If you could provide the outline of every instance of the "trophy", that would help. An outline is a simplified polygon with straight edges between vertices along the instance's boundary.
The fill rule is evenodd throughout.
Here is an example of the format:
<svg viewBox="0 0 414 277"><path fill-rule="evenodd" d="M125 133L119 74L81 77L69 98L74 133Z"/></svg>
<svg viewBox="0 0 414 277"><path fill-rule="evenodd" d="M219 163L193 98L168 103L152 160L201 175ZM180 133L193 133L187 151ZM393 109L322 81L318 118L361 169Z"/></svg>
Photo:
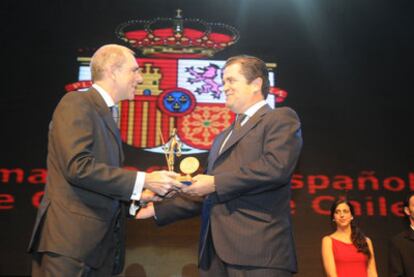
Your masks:
<svg viewBox="0 0 414 277"><path fill-rule="evenodd" d="M174 128L170 137L166 144L162 136L162 132L160 131L161 140L163 144L162 148L164 152L168 168L168 171L174 171L175 156L179 157L182 153L181 150L182 144L177 135L176 134L176 129ZM192 185L192 179L191 174L197 171L199 167L199 162L197 158L193 157L187 157L181 161L180 166L180 170L186 175L178 177L178 181L186 185ZM146 207L147 203L141 201L137 201L133 200L129 210L130 214L136 214L138 210L142 207ZM165 196L159 196L163 198L167 196L173 191L169 191Z"/></svg>
<svg viewBox="0 0 414 277"><path fill-rule="evenodd" d="M198 170L200 164L199 163L198 159L194 157L186 157L186 158L182 160L180 164L180 168L181 172L185 174L185 176L180 176L179 179L180 182L186 185L191 185L192 183L192 179L191 174L192 174Z"/></svg>
<svg viewBox="0 0 414 277"><path fill-rule="evenodd" d="M176 129L174 128L169 139L165 144L161 134L161 139L163 144L163 148L168 168L169 171L174 171L174 165L176 157L180 157L182 154L181 147L182 149L182 142L178 138L176 134ZM191 174L197 171L200 165L198 159L194 157L187 157L182 160L180 164L180 168L181 172L185 174L184 176L179 176L177 180L186 185L192 185L192 179Z"/></svg>

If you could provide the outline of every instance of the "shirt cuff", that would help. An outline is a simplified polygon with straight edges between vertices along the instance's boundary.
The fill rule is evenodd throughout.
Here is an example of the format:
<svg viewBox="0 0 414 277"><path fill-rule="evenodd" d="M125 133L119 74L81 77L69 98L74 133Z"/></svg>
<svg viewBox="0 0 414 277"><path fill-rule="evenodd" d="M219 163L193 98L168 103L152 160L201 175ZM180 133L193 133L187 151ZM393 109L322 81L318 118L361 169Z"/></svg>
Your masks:
<svg viewBox="0 0 414 277"><path fill-rule="evenodd" d="M140 209L139 202L135 201L132 201L130 206L129 209L129 213L131 216L135 216L138 210Z"/></svg>
<svg viewBox="0 0 414 277"><path fill-rule="evenodd" d="M140 200L142 192L144 186L145 178L145 172L138 171L133 190L131 197L131 200Z"/></svg>

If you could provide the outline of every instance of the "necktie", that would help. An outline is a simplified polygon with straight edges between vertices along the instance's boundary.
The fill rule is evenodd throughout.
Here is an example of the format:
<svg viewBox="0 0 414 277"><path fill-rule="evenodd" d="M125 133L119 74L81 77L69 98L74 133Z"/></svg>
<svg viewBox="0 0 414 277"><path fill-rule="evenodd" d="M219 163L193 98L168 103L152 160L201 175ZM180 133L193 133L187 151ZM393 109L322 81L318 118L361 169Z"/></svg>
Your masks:
<svg viewBox="0 0 414 277"><path fill-rule="evenodd" d="M201 218L202 219L201 224L199 242L199 255L201 255L205 245L206 236L207 234L210 222L209 223L210 217L210 212L212 205L212 201L210 196L207 196L204 200L203 202Z"/></svg>
<svg viewBox="0 0 414 277"><path fill-rule="evenodd" d="M238 114L234 125L233 132L236 131L237 131L241 128L241 124L246 117L248 115L244 114Z"/></svg>
<svg viewBox="0 0 414 277"><path fill-rule="evenodd" d="M111 109L112 116L116 124L118 124L119 118L119 113L118 106L116 105L114 105L110 107L110 111Z"/></svg>
<svg viewBox="0 0 414 277"><path fill-rule="evenodd" d="M219 150L219 153L221 153L225 145L231 136L232 136L241 128L241 124L243 121L247 116L248 115L242 114L238 114L234 123L233 128L230 135L227 136L223 142Z"/></svg>

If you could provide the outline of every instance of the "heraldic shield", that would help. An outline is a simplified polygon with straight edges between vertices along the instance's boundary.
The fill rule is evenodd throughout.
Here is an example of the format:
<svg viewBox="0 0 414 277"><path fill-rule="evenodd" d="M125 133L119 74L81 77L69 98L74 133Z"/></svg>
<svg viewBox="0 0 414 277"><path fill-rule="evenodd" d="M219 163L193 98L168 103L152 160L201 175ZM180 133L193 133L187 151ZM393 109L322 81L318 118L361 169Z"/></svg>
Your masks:
<svg viewBox="0 0 414 277"><path fill-rule="evenodd" d="M181 10L177 10L177 15L173 18L159 18L151 20L133 20L120 24L116 31L117 36L131 47L139 49L145 57L136 59L142 69L144 82L137 87L134 100L121 102L119 126L123 142L133 147L161 153L163 141L170 137L171 133L176 130L179 138L183 144L183 151L188 154L206 152L210 147L215 136L229 126L233 120L234 116L225 106L225 98L221 79L222 71L225 61L208 59L216 53L237 42L239 38L239 32L234 27L221 23L209 23L199 19L183 18ZM67 91L83 89L91 86L91 80L89 64L91 58L79 57L80 66L79 81L66 86ZM267 63L271 88L266 100L272 108L277 103L283 102L287 96L287 92L274 86L274 73L275 63Z"/></svg>
<svg viewBox="0 0 414 277"><path fill-rule="evenodd" d="M225 60L139 58L137 60L142 70L144 82L137 87L134 100L128 100L120 102L120 117L119 126L123 142L134 147L162 153L162 141L167 139L175 128L180 139L184 144L183 148L186 153L206 152L211 146L214 137L230 125L234 118L234 114L225 106L225 97L221 77ZM277 103L282 102L288 94L284 91L274 87L274 76L273 67L270 66L269 78L271 83L271 88L267 101L272 108ZM80 82L66 86L67 90L79 89L91 86L88 59L82 61Z"/></svg>
<svg viewBox="0 0 414 277"><path fill-rule="evenodd" d="M224 64L224 61L176 59L145 59L137 59L143 70L144 83L138 86L134 100L122 102L120 108L121 115L120 126L122 140L129 145L139 148L154 148L162 145L162 139L168 138L174 128L177 129L178 135L187 147L202 150L208 150L214 137L231 124L234 116L224 105L225 100L222 90L221 77L221 68Z"/></svg>

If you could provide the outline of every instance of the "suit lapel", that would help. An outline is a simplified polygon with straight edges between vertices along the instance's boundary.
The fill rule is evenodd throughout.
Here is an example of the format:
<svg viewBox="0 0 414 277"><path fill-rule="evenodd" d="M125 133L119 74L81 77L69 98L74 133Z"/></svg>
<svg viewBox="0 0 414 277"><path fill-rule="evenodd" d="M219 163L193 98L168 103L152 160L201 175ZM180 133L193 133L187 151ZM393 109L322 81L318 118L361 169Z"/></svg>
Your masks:
<svg viewBox="0 0 414 277"><path fill-rule="evenodd" d="M407 232L406 235L407 238L414 241L414 230L412 230L410 226L409 228L410 228Z"/></svg>
<svg viewBox="0 0 414 277"><path fill-rule="evenodd" d="M109 108L102 97L101 96L94 88L90 88L87 93L90 97L88 98L91 100L95 107L98 113L101 117L108 128L115 138L120 151L119 150L120 156L120 160L122 161L124 160L124 156L122 148L122 143L119 129L112 117L112 115Z"/></svg>
<svg viewBox="0 0 414 277"><path fill-rule="evenodd" d="M210 151L208 166L208 170L210 171L213 167L214 163L217 158L219 154L220 149L223 142L233 128L234 122L233 123L233 124L226 129L220 134L217 137L214 141L214 142Z"/></svg>
<svg viewBox="0 0 414 277"><path fill-rule="evenodd" d="M271 110L271 108L267 105L265 105L256 112L237 132L231 135L229 139L224 146L221 152L217 156L217 158L227 151L229 149L236 143L246 135L247 135L252 128L256 125L267 112Z"/></svg>

